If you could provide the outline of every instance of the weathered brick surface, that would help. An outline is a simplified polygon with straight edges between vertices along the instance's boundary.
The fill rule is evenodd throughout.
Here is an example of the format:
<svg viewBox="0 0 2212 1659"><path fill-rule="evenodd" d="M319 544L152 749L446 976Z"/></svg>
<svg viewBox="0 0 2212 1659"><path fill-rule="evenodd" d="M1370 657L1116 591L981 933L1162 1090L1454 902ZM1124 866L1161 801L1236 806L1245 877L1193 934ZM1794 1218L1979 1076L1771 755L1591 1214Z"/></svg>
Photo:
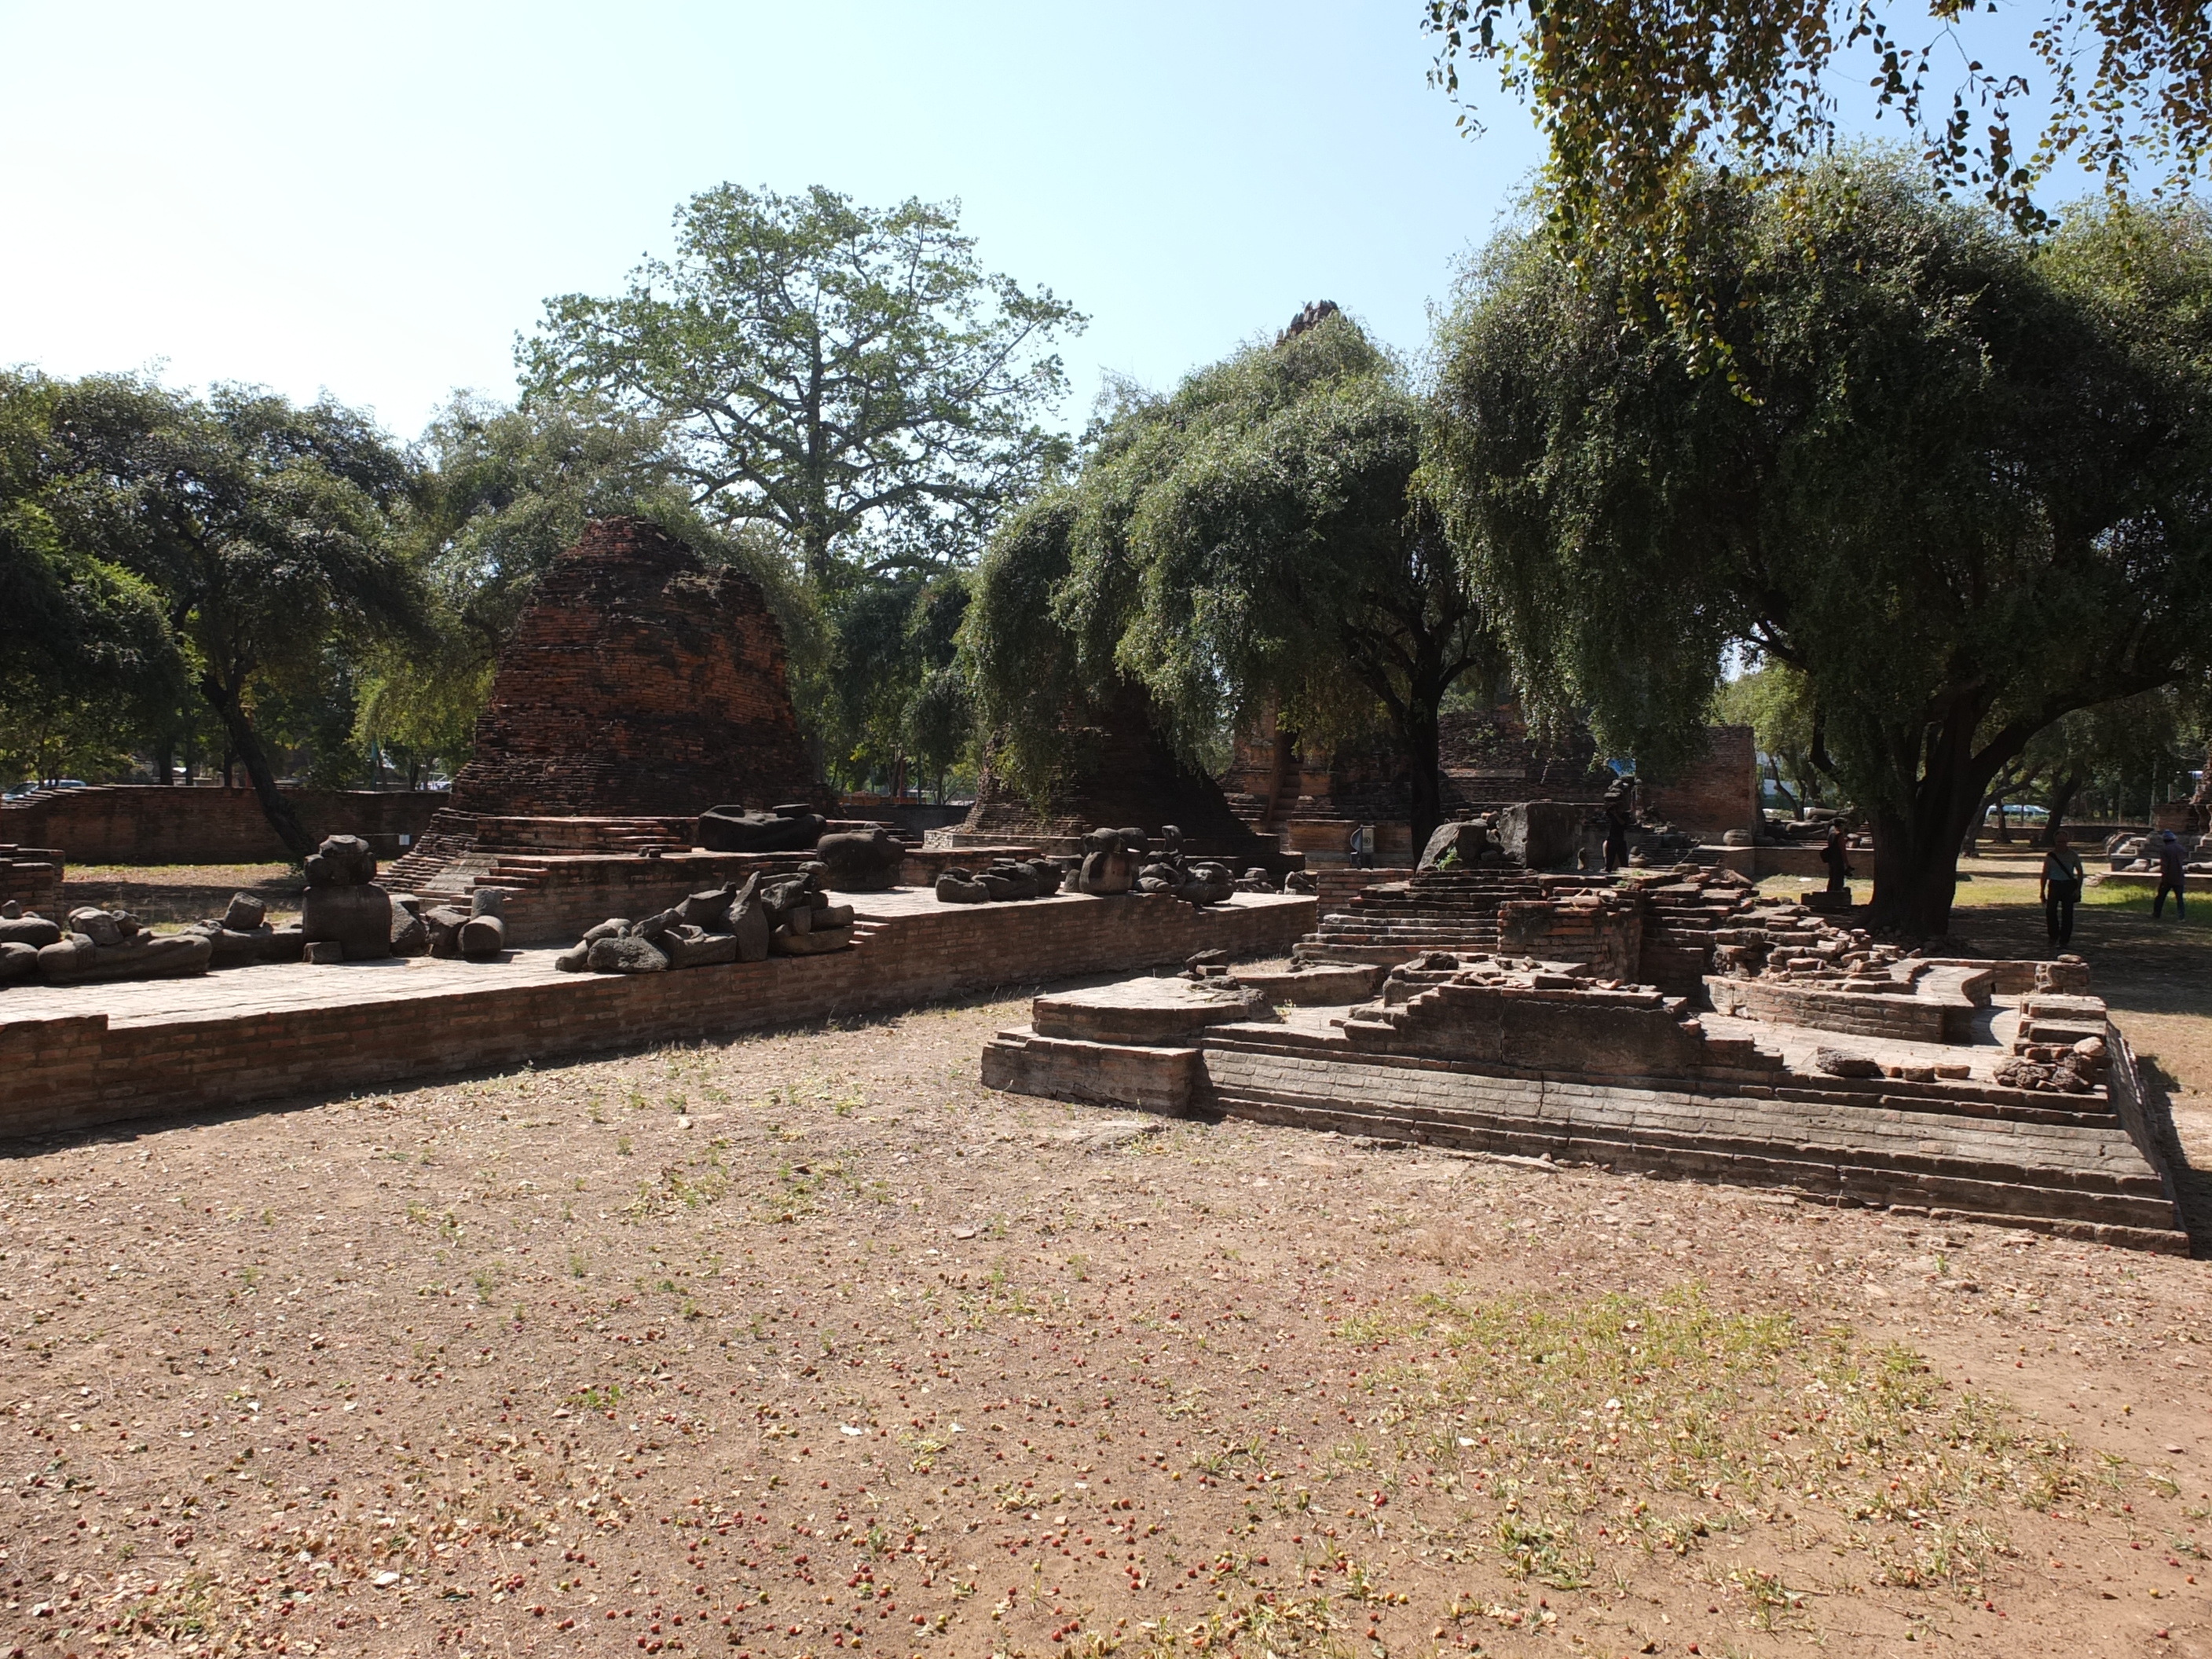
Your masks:
<svg viewBox="0 0 2212 1659"><path fill-rule="evenodd" d="M251 789L117 785L43 792L0 806L0 840L59 848L76 864L143 865L283 861L290 856L269 825L258 799ZM380 857L396 856L404 837L417 837L448 799L441 793L397 791L332 791L286 788L283 792L313 837L349 833L367 838Z"/></svg>
<svg viewBox="0 0 2212 1659"><path fill-rule="evenodd" d="M712 805L735 803L757 807L803 799L827 804L800 740L787 686L785 642L759 586L729 567L709 570L690 549L643 520L617 517L596 520L546 573L501 658L489 702L477 729L474 757L456 779L452 805L459 811L525 817L694 815Z"/></svg>
<svg viewBox="0 0 2212 1659"><path fill-rule="evenodd" d="M949 907L909 897L864 924L855 949L826 955L635 976L556 974L544 956L510 964L333 969L252 968L214 976L206 983L235 988L236 1008L188 1017L117 1018L100 1013L19 1014L0 992L0 1135L40 1133L174 1112L368 1087L653 1043L692 1041L922 1003L975 991L1178 963L1197 951L1220 947L1238 957L1279 954L1314 922L1310 899L1250 895L1202 913L1172 898L1063 896L1018 903ZM253 987L283 988L256 1008Z"/></svg>
<svg viewBox="0 0 2212 1659"><path fill-rule="evenodd" d="M1850 1202L1913 1206L2160 1250L2187 1250L2160 1180L2117 1117L2069 1124L1956 1115L1837 1091L1739 1095L1723 1084L1692 1085L1492 1074L1462 1066L1395 1058L1360 1062L1207 1038L1201 1050L1208 1107L1231 1115L1462 1149L1598 1163L1613 1169L1758 1186L1784 1186Z"/></svg>
<svg viewBox="0 0 2212 1659"><path fill-rule="evenodd" d="M1708 726L1706 747L1701 756L1669 773L1660 773L1642 781L1641 792L1645 815L1692 832L1702 840L1717 841L1729 830L1755 830L1759 822L1756 752L1750 726Z"/></svg>
<svg viewBox="0 0 2212 1659"><path fill-rule="evenodd" d="M57 849L0 844L0 902L16 902L26 910L34 910L51 918L58 918L65 870L62 854Z"/></svg>

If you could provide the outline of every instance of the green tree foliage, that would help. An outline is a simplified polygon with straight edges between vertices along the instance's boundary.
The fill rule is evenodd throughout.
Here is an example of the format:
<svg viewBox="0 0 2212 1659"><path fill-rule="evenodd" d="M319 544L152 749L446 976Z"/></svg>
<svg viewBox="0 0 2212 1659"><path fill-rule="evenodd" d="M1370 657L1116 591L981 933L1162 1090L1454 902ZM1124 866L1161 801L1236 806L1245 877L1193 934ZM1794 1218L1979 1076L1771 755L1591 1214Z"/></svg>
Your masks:
<svg viewBox="0 0 2212 1659"><path fill-rule="evenodd" d="M2157 189L2185 189L2212 147L2212 23L2199 5L2145 6L2124 0L2051 0L2024 44L2002 34L2018 13L1947 0L1899 9L1873 0L1736 0L1692 6L1635 0L1427 0L1423 26L1438 42L1431 81L1457 96L1462 62L1494 69L1505 94L1532 107L1550 148L1549 172L1559 222L1593 243L1664 247L1675 243L1702 169L1729 165L1765 179L1831 152L1838 137L1837 75L1872 86L1880 113L1897 112L1944 193L1976 192L2025 231L2046 228L2034 188L2063 158L2103 176L2117 194L2146 172ZM2033 74L2008 72L1981 62L2018 44L2035 60ZM1462 125L1482 130L1470 109Z"/></svg>
<svg viewBox="0 0 2212 1659"><path fill-rule="evenodd" d="M1079 478L1024 511L984 562L970 635L986 722L1007 740L1012 771L1035 790L1049 776L1057 736L1071 706L1109 701L1123 678L1144 688L1188 757L1202 763L1236 726L1273 702L1290 721L1324 736L1385 720L1412 763L1415 834L1424 838L1438 817L1437 712L1453 683L1486 657L1486 641L1463 562L1413 485L1424 451L1425 410L1399 368L1340 313L1270 346L1255 346L1190 377L1164 398L1128 392L1093 438Z"/></svg>
<svg viewBox="0 0 2212 1659"><path fill-rule="evenodd" d="M1662 761L1682 751L1710 702L1723 653L1738 643L1802 672L1813 696L1813 760L1873 815L1878 842L1874 908L1880 925L1927 936L1947 929L1956 851L1991 778L2066 714L2203 672L2212 642L2212 237L2196 210L2087 212L2048 246L2031 245L1987 213L1940 202L1926 182L1889 163L1859 157L1763 190L1712 178L1699 198L1701 279L1720 295L1741 384L1698 372L1696 344L1656 316L1630 252L1608 264L1536 230L1494 247L1444 331L1441 397L1448 414L1437 485L1471 552L1522 685L1552 710L1586 705L1607 749Z"/></svg>
<svg viewBox="0 0 2212 1659"><path fill-rule="evenodd" d="M660 430L666 462L708 523L766 523L795 544L808 578L826 591L845 586L859 572L939 568L971 556L1007 503L1036 484L1064 447L1036 421L1066 390L1053 340L1084 321L1066 302L981 269L951 209L914 201L875 211L822 187L790 198L725 185L696 196L678 213L675 259L647 261L619 296L565 295L548 301L538 336L520 347L520 366L529 397L593 397Z"/></svg>
<svg viewBox="0 0 2212 1659"><path fill-rule="evenodd" d="M75 544L54 519L53 418L69 388L41 375L0 373L0 771L10 781L109 773L126 763L137 729L182 692L181 667L155 592L131 571L92 549Z"/></svg>
<svg viewBox="0 0 2212 1659"><path fill-rule="evenodd" d="M313 844L280 793L255 710L263 701L305 701L328 692L333 644L414 631L421 615L417 584L395 549L390 521L410 481L405 459L363 417L329 402L302 408L253 389L220 387L205 403L133 377L94 377L54 387L42 493L62 544L125 570L155 594L193 687L222 723L231 750L245 765L270 823L295 855L305 856Z"/></svg>
<svg viewBox="0 0 2212 1659"><path fill-rule="evenodd" d="M676 257L646 262L617 297L562 296L549 301L538 335L520 348L524 420L550 408L589 409L587 426L619 428L629 463L620 487L647 496L655 517L684 520L711 540L789 562L799 580L780 585L801 720L830 775L848 783L905 777L910 764L939 774L958 757L962 689L939 623L945 605L964 606L965 586L946 578L971 562L1002 514L1066 461L1067 442L1037 422L1066 389L1054 342L1082 327L1082 316L1050 293L982 270L952 208L913 201L875 210L822 187L791 198L726 185L696 197L678 212Z"/></svg>
<svg viewBox="0 0 2212 1659"><path fill-rule="evenodd" d="M1832 785L1814 763L1814 701L1804 675L1787 662L1767 662L1723 684L1714 699L1712 718L1718 722L1751 726L1757 750L1765 759L1770 781L1795 812L1814 805L1827 805Z"/></svg>

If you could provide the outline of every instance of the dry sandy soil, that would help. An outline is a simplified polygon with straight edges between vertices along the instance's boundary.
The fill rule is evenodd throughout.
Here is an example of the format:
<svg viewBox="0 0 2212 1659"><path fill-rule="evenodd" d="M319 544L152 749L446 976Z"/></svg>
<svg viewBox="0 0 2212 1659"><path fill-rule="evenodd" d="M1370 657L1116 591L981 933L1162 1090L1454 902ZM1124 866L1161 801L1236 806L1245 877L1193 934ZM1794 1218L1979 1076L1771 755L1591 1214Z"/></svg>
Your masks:
<svg viewBox="0 0 2212 1659"><path fill-rule="evenodd" d="M0 1654L203 1653L886 1655L1895 1653L1908 1641L1984 1654L2210 1654L2211 1265L1711 1188L1401 1150L1243 1124L1168 1124L987 1092L975 1082L980 1043L1024 1010L1002 1002L215 1119L166 1121L6 1149L0 1177ZM1998 907L1972 923L1995 934L2023 919Z"/></svg>

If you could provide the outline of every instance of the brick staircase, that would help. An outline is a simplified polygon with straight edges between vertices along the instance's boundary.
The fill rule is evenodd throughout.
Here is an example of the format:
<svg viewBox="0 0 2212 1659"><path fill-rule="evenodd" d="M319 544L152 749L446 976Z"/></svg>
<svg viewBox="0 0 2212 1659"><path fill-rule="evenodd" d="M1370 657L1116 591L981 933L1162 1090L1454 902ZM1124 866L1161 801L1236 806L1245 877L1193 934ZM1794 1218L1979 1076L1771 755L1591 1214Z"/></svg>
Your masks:
<svg viewBox="0 0 2212 1659"><path fill-rule="evenodd" d="M1346 908L1322 916L1316 930L1302 939L1293 953L1302 959L1361 962L1395 966L1429 949L1468 953L1495 951L1498 947L1498 909L1503 902L1545 897L1545 885L1535 877L1519 868L1419 871L1407 881L1370 887L1352 896Z"/></svg>

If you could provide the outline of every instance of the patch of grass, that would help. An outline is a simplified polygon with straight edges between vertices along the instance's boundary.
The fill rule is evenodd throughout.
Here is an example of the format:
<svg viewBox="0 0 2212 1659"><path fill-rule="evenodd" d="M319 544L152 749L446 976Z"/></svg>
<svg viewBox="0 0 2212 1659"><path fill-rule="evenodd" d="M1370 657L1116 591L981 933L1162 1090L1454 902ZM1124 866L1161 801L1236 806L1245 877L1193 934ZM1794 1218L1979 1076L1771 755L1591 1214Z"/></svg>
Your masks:
<svg viewBox="0 0 2212 1659"><path fill-rule="evenodd" d="M1994 1560L2009 1551L2001 1519L2007 1510L2045 1506L2085 1484L2068 1442L2035 1433L1995 1400L1952 1389L1907 1350L1857 1345L1842 1329L1808 1328L1785 1315L1723 1313L1694 1288L1656 1301L1615 1296L1579 1304L1520 1298L1480 1303L1443 1293L1422 1297L1407 1334L1431 1354L1365 1378L1377 1407L1370 1425L1337 1449L1340 1468L1380 1470L1386 1487L1419 1464L1448 1472L1468 1497L1494 1505L1485 1537L1471 1506L1453 1544L1462 1560L1488 1555L1510 1574L1564 1589L1592 1583L1600 1564L1593 1544L1686 1556L1713 1532L1786 1513L1853 1554L1877 1583L1950 1585L1978 1595Z"/></svg>

